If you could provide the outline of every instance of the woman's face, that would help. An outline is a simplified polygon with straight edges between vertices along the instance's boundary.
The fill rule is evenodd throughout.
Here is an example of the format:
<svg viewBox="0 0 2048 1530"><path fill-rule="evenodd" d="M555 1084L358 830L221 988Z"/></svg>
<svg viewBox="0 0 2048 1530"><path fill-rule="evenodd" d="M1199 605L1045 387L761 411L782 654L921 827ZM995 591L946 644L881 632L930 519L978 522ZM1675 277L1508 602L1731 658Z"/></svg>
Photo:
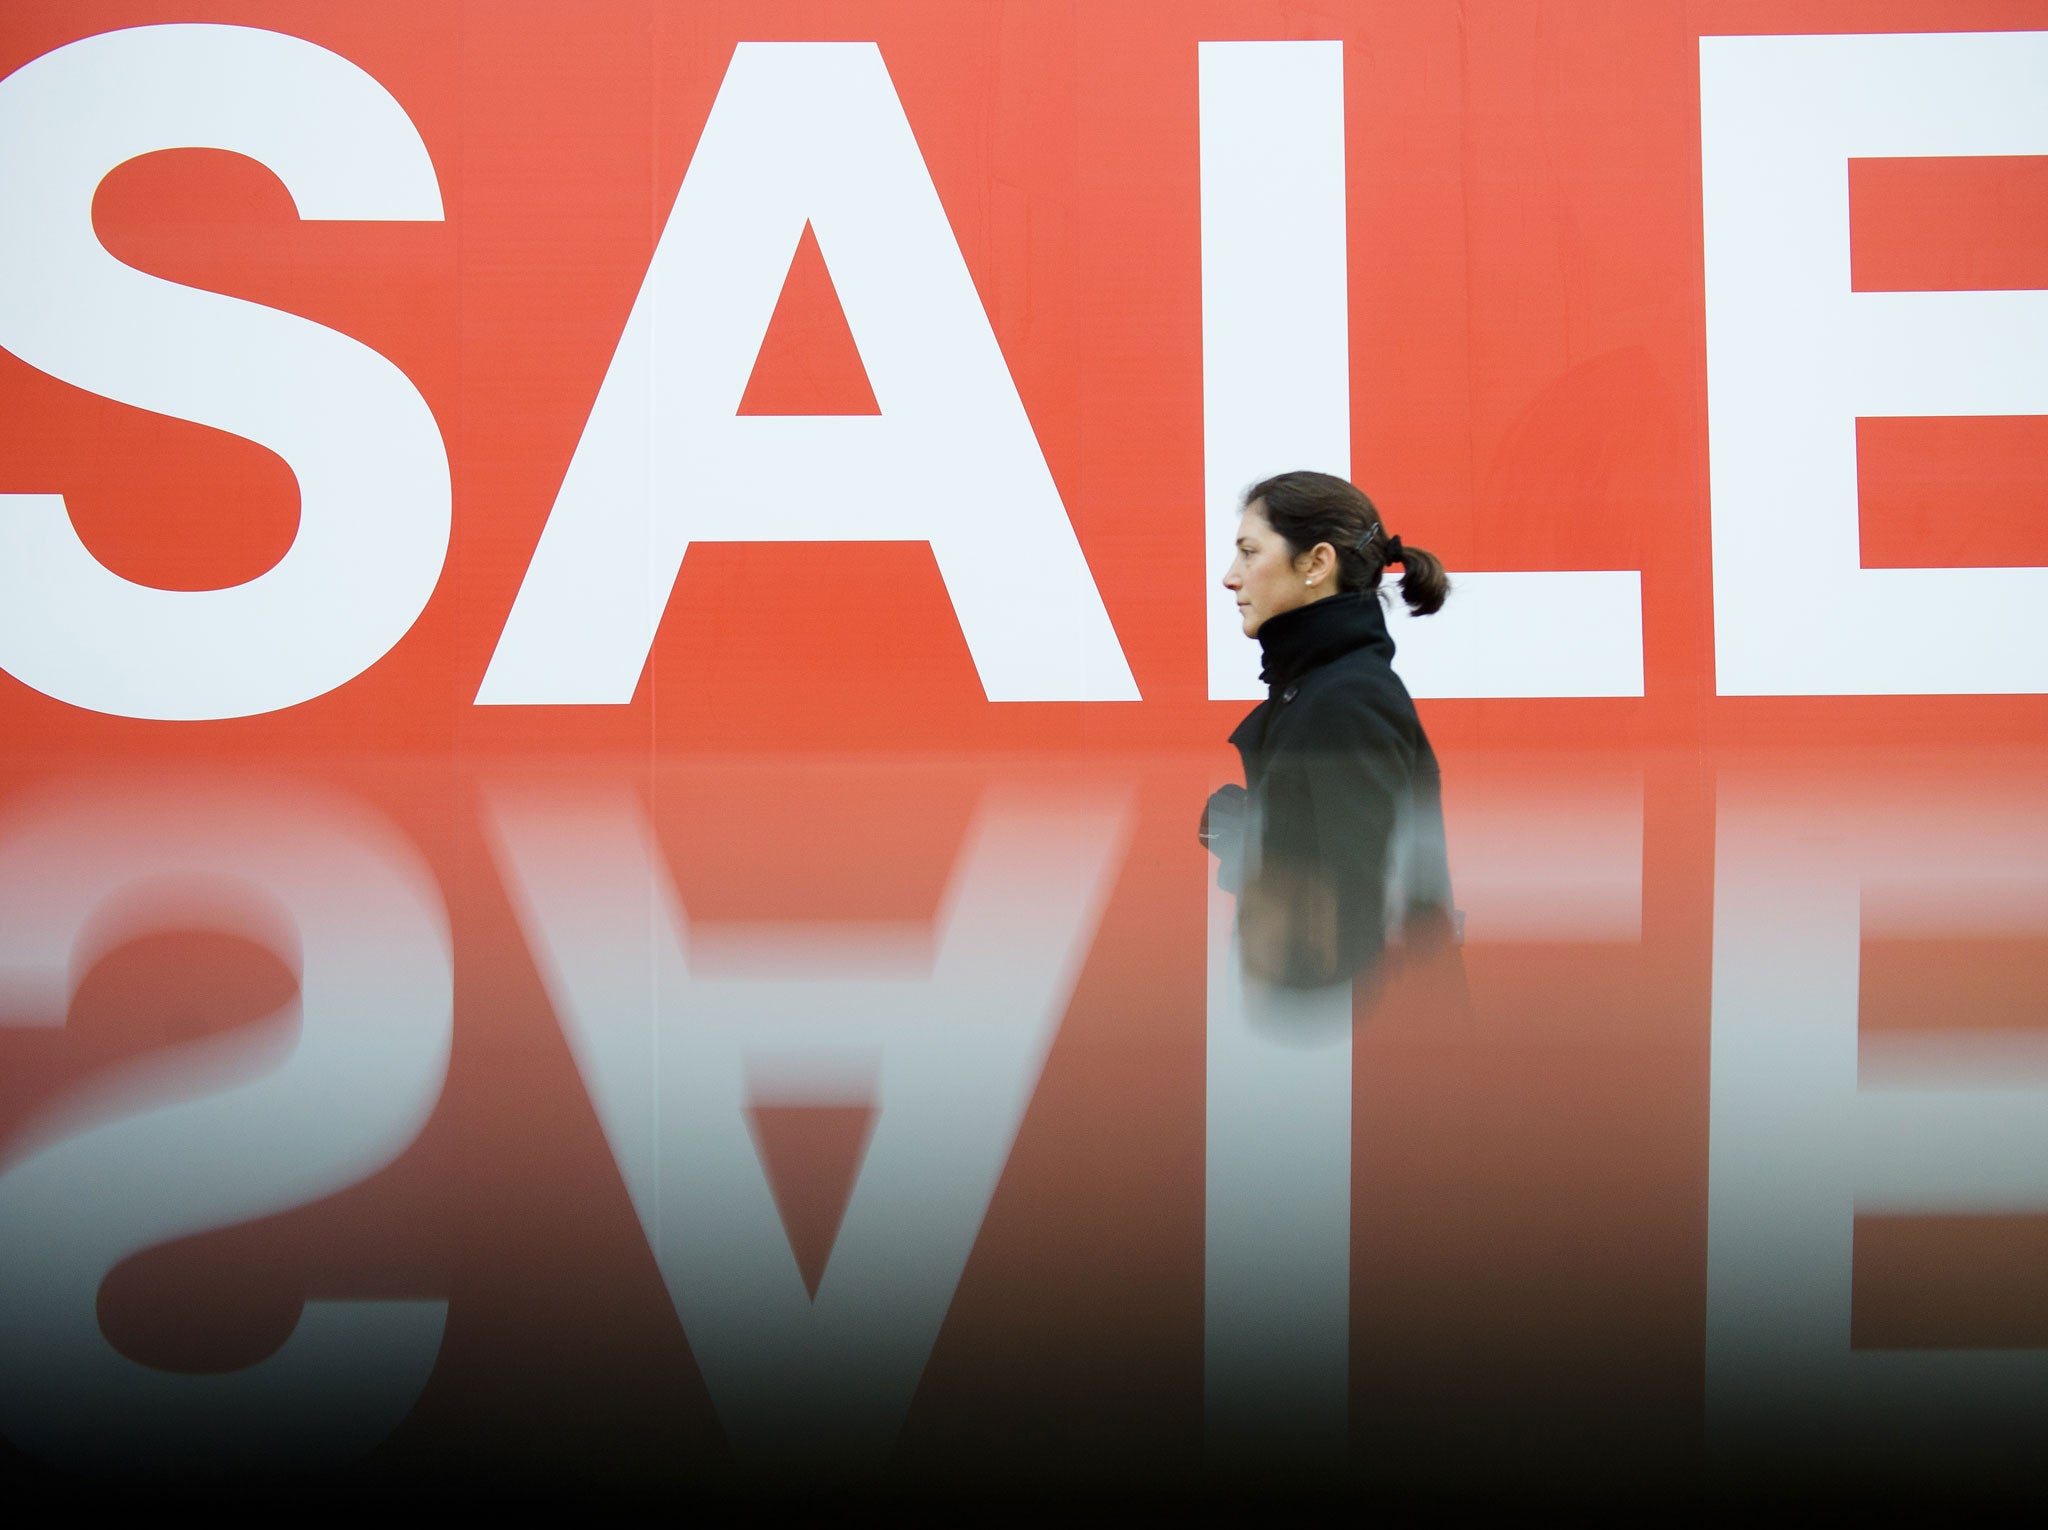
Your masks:
<svg viewBox="0 0 2048 1530"><path fill-rule="evenodd" d="M1266 619L1324 597L1334 590L1335 555L1325 543L1299 556L1265 519L1263 501L1255 500L1245 508L1238 530L1235 555L1221 583L1234 594L1245 634L1254 637Z"/></svg>

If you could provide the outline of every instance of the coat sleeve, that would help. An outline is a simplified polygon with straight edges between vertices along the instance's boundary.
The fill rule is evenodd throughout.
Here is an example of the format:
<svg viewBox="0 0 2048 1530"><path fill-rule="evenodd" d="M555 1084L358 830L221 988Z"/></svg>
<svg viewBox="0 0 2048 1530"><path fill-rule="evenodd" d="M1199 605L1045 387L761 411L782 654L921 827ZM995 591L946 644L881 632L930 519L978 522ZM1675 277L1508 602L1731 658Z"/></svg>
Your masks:
<svg viewBox="0 0 2048 1530"><path fill-rule="evenodd" d="M1246 858L1244 843L1249 815L1247 793L1244 787L1233 783L1216 788L1207 801L1198 830L1200 841L1218 860L1217 885L1225 891L1235 894L1241 891Z"/></svg>

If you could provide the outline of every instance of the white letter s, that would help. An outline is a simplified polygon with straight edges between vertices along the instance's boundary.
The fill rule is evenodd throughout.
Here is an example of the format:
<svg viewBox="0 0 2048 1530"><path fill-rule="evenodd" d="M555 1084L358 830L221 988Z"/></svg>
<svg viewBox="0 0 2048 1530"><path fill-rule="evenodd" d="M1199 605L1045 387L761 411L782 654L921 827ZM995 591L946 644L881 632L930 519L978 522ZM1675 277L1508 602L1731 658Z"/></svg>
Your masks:
<svg viewBox="0 0 2048 1530"><path fill-rule="evenodd" d="M146 275L116 261L94 237L91 200L105 173L135 156L179 146L216 148L254 157L283 180L303 218L438 221L443 215L435 171L412 120L381 85L355 65L307 41L272 32L222 25L161 25L105 33L53 50L0 82L0 345L49 375L120 402L229 431L271 448L294 470L302 493L298 534L282 561L261 576L228 589L174 592L133 584L101 565L78 539L59 495L0 494L0 667L53 698L103 713L158 719L207 719L260 713L299 704L351 680L390 650L423 610L446 559L451 491L445 447L431 411L402 371L366 345L297 316Z"/></svg>

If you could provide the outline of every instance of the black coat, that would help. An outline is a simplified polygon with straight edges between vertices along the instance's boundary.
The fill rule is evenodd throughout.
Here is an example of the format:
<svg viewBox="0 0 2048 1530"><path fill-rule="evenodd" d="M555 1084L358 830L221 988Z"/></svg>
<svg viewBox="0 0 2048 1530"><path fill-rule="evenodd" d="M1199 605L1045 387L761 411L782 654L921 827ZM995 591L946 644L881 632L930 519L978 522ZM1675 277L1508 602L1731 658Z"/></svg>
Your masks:
<svg viewBox="0 0 2048 1530"><path fill-rule="evenodd" d="M1247 972L1294 987L1322 986L1377 969L1389 937L1421 924L1448 932L1451 900L1444 846L1439 768L1408 692L1391 665L1394 649L1377 593L1352 591L1273 616L1258 631L1269 695L1231 734L1246 773L1242 795L1227 787L1212 798L1207 836L1223 861L1223 884L1239 894L1239 928Z"/></svg>

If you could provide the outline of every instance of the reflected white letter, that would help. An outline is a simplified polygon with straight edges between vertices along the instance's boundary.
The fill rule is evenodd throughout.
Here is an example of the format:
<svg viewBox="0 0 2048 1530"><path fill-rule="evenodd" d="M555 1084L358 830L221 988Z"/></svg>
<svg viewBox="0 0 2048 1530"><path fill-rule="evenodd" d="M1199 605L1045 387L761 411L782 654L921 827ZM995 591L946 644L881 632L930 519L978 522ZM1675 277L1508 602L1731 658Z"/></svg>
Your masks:
<svg viewBox="0 0 2048 1530"><path fill-rule="evenodd" d="M1890 910L1890 935L2048 935L2048 814L2036 789L1980 792L1958 782L1944 800L1910 784L1870 791L1839 777L1793 784L1724 775L1717 807L1709 1172L1707 1403L1711 1441L1736 1463L1776 1459L1902 1463L1959 1451L1968 1458L2020 1433L2031 1459L2048 1399L2048 1353L1851 1349L1852 1253L1855 1215L2048 1211L2048 1055L2026 1039L1947 1028L1928 1036L1858 1036L1860 943L1873 916Z"/></svg>
<svg viewBox="0 0 2048 1530"><path fill-rule="evenodd" d="M1348 1438L1351 1231L1352 989L1349 982L1299 993L1246 981L1239 962L1235 898L1213 886L1209 892L1206 1087L1204 1420L1206 1457L1215 1469L1340 1462Z"/></svg>
<svg viewBox="0 0 2048 1530"><path fill-rule="evenodd" d="M1120 857L1127 813L1122 801L1020 799L991 788L968 834L926 952L886 927L752 926L730 941L689 918L660 860L645 812L630 790L553 798L505 791L493 796L507 882L698 1364L737 1451L757 1461L870 1462L887 1451L909 1406L1090 945ZM874 1091L874 1134L814 1299L810 1298L747 1123L750 1080L780 1095L840 1100L849 1084Z"/></svg>
<svg viewBox="0 0 2048 1530"><path fill-rule="evenodd" d="M324 797L152 782L17 804L0 830L0 982L15 1005L61 1016L79 977L107 947L198 911L161 904L166 889L210 883L248 889L276 918L249 922L242 902L202 911L273 948L295 938L300 968L297 1045L257 1078L229 1035L148 1054L57 1101L29 1131L29 1150L0 1174L0 1427L15 1443L64 1468L219 1472L319 1465L352 1459L376 1444L412 1409L437 1356L447 1304L441 1301L310 1301L284 1346L248 1369L220 1375L173 1375L126 1359L101 1335L94 1305L102 1279L129 1255L173 1239L274 1214L346 1188L397 1157L419 1132L441 1091L451 1042L452 980L446 915L430 872L390 825L357 805Z"/></svg>

